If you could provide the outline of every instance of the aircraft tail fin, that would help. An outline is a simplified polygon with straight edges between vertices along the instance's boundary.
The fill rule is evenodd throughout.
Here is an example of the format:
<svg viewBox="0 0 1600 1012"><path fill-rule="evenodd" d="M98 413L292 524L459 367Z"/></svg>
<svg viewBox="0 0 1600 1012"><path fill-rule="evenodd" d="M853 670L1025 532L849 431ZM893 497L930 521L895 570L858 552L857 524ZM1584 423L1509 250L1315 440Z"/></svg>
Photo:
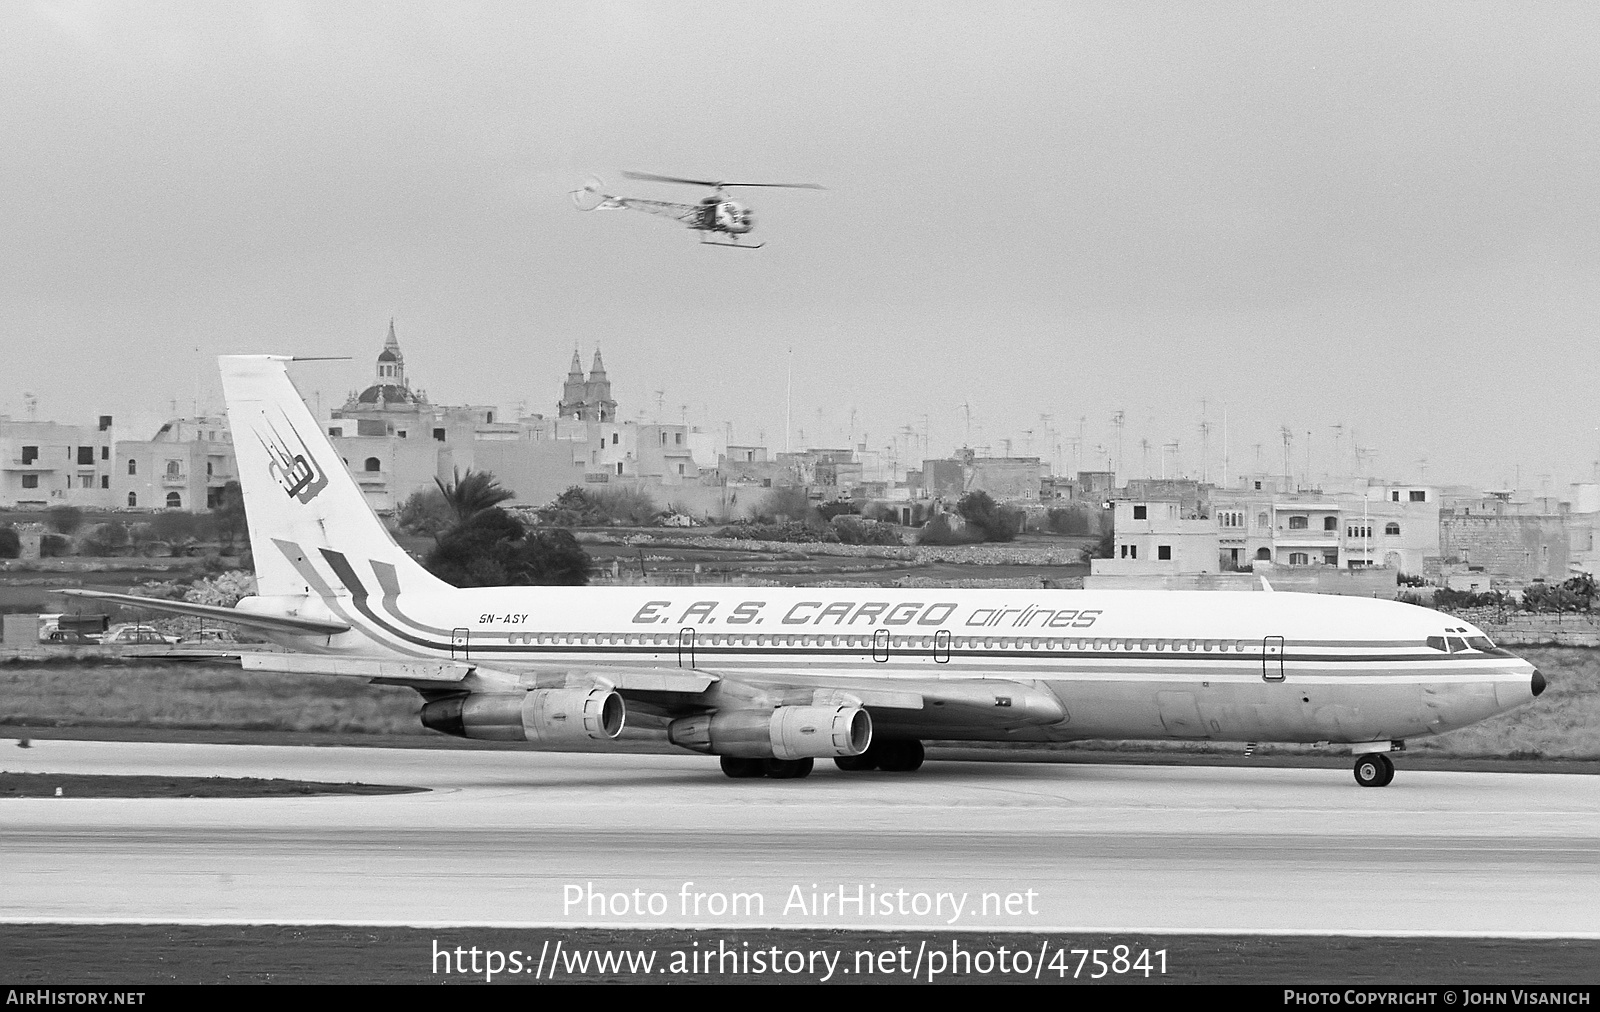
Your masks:
<svg viewBox="0 0 1600 1012"><path fill-rule="evenodd" d="M288 356L254 355L219 358L260 596L347 594L340 574L346 563L332 564L331 556L390 572L393 590L429 592L448 588L401 549L368 506L360 490L287 375Z"/></svg>

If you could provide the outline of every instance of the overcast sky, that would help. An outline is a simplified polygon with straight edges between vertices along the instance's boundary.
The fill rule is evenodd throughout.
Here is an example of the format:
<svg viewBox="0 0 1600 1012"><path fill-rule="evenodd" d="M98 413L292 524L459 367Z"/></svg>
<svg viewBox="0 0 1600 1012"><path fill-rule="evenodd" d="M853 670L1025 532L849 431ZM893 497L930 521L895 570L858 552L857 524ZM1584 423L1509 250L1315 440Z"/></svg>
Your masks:
<svg viewBox="0 0 1600 1012"><path fill-rule="evenodd" d="M603 350L623 419L662 413L783 449L787 350L793 348L793 442L842 445L850 429L877 448L926 415L935 455L971 436L973 444L1049 456L1084 427L1086 466L1116 450L1112 414L1123 410L1123 475L1201 471L1201 410L1210 422L1208 476L1221 473L1225 409L1233 473L1283 465L1282 426L1293 430L1292 469L1316 473L1351 471L1356 443L1375 449L1374 473L1485 485L1589 480L1600 451L1600 9L1591 4L758 3L14 3L0 5L0 410L22 415L24 390L37 395L39 417L77 423L108 412L133 427L219 401L214 355L239 351L353 356L356 362L296 367L304 392L328 404L365 383L392 316L414 381L438 404L493 403L552 414L573 347ZM621 179L620 169L724 179L822 182L828 191L749 190L761 251L704 248L679 224L631 212L578 213L566 194L592 174L625 195L694 201L701 190Z"/></svg>

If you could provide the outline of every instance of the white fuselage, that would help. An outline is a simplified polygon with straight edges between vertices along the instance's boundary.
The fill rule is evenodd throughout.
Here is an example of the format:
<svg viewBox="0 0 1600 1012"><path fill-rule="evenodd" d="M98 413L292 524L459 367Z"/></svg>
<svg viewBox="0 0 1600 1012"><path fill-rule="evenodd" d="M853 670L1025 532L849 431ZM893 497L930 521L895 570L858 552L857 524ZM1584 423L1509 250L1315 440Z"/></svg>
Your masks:
<svg viewBox="0 0 1600 1012"><path fill-rule="evenodd" d="M463 688L495 692L517 685L520 671L567 669L604 678L606 668L698 670L759 689L802 683L850 692L865 689L923 691L946 702L912 710L876 709L873 720L881 733L956 740L1209 739L1230 741L1367 742L1435 734L1472 723L1533 699L1533 666L1503 651L1429 646L1483 635L1450 615L1394 602L1286 593L738 588L493 588L403 594L349 568L324 602L353 631L326 639L324 652L472 662L478 669ZM986 705L962 720L963 691L991 698L1006 692L1003 714Z"/></svg>

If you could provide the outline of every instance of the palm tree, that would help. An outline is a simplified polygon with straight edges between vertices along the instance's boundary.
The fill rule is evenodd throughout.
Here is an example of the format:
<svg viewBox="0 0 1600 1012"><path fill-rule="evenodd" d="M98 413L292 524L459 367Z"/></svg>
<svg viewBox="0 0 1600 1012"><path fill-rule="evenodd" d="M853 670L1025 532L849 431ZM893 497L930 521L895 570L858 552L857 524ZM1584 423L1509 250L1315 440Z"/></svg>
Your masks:
<svg viewBox="0 0 1600 1012"><path fill-rule="evenodd" d="M453 481L447 484L436 478L435 482L456 519L456 528L464 527L477 515L514 497L515 493L503 487L491 473L468 468L465 472L455 469Z"/></svg>

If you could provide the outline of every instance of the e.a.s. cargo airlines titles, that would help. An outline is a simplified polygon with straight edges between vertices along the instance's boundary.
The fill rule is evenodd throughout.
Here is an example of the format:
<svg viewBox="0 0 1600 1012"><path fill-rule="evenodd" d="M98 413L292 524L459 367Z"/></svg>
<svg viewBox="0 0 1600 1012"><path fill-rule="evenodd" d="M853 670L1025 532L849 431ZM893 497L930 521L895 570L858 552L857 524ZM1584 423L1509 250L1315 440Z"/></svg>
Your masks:
<svg viewBox="0 0 1600 1012"><path fill-rule="evenodd" d="M1409 739L1459 728L1533 700L1546 684L1532 665L1494 646L1479 629L1442 613L1391 601L1287 593L902 589L451 587L429 574L390 539L291 383L283 356L239 356L220 359L260 593L226 609L91 592L80 594L239 622L295 649L296 653L243 655L247 669L351 676L417 689L426 727L463 737L532 742L551 749L602 751L630 716L665 728L672 744L719 758L728 777L803 778L818 758L832 758L841 770L914 771L923 761L922 741L1055 742L1089 739L1158 739L1349 744L1356 755L1355 777L1363 786L1384 786L1394 777L1388 754Z"/></svg>

